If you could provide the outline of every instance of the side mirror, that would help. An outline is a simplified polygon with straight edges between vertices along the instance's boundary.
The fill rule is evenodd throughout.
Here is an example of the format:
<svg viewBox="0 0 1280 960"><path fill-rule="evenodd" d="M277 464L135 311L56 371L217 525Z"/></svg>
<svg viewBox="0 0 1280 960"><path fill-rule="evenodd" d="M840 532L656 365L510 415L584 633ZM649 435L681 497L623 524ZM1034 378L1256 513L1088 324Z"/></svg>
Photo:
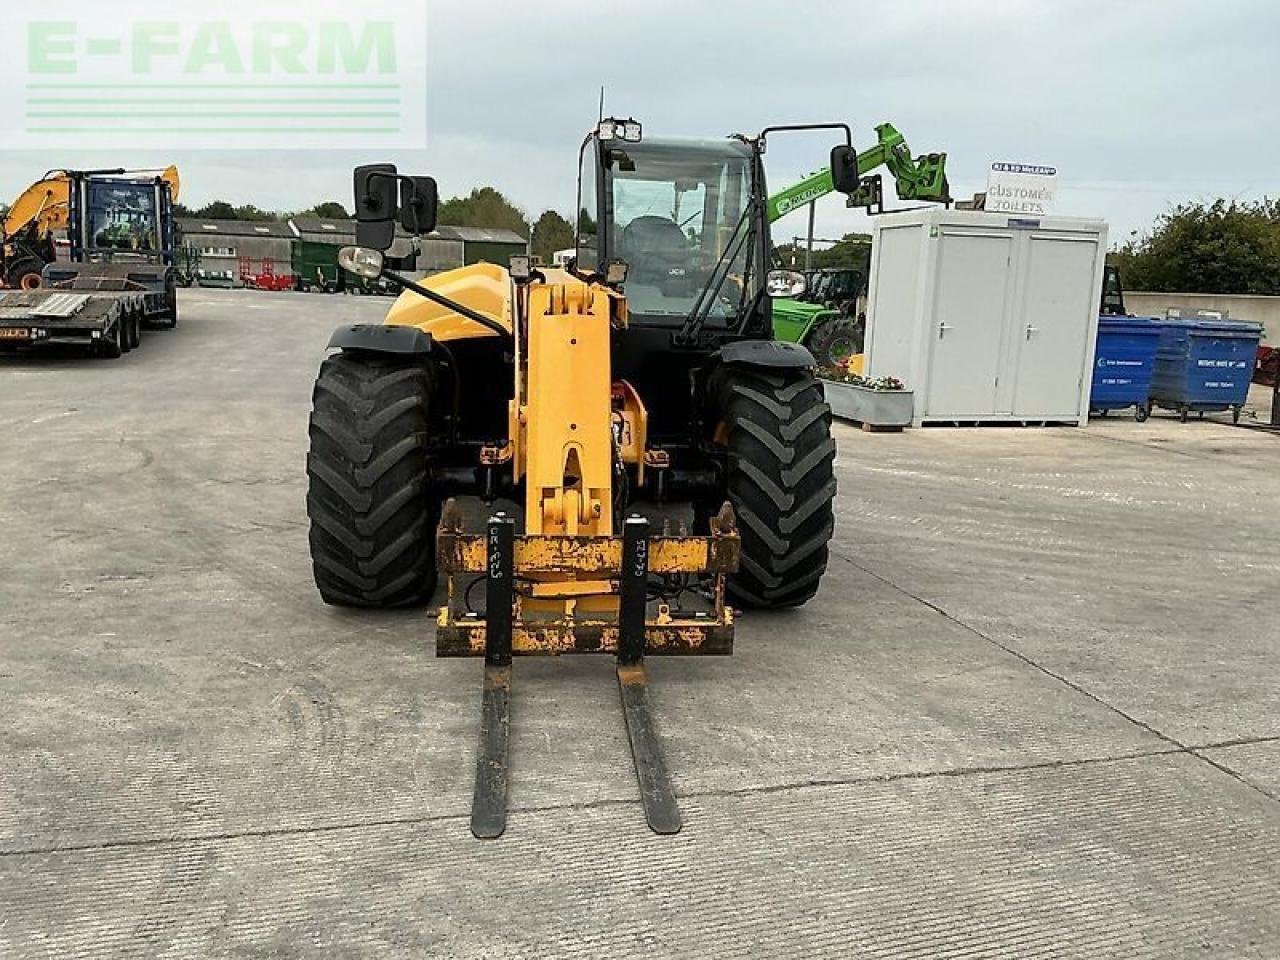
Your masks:
<svg viewBox="0 0 1280 960"><path fill-rule="evenodd" d="M429 233L435 228L438 210L438 188L433 178L400 176L394 164L374 164L355 168L354 185L357 225L357 244L363 248L385 251L393 244L397 219L406 231L415 236Z"/></svg>
<svg viewBox="0 0 1280 960"><path fill-rule="evenodd" d="M845 145L840 145L833 148L831 152L831 171L833 184L836 191L847 194L854 192L858 189L860 178L856 151L852 147Z"/></svg>
<svg viewBox="0 0 1280 960"><path fill-rule="evenodd" d="M385 251L390 247L395 235L395 220L398 210L398 173L395 164L374 164L355 168L354 176L355 207L357 220L356 238L358 246L372 250Z"/></svg>
<svg viewBox="0 0 1280 960"><path fill-rule="evenodd" d="M401 177L400 208L400 221L403 228L412 235L421 236L432 232L436 226L438 210L438 190L436 181L430 177Z"/></svg>
<svg viewBox="0 0 1280 960"><path fill-rule="evenodd" d="M766 293L771 298L791 298L803 295L807 289L807 281L805 275L797 271L787 270L773 270L768 273L766 281Z"/></svg>

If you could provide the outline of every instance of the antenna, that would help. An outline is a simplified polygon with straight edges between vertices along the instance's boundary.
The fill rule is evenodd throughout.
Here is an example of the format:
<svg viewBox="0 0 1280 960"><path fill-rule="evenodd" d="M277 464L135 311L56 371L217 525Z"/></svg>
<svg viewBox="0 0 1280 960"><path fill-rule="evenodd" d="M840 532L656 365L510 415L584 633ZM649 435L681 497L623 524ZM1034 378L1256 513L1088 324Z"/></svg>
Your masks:
<svg viewBox="0 0 1280 960"><path fill-rule="evenodd" d="M598 122L602 122L605 115L605 88L603 84L600 89L599 110Z"/></svg>

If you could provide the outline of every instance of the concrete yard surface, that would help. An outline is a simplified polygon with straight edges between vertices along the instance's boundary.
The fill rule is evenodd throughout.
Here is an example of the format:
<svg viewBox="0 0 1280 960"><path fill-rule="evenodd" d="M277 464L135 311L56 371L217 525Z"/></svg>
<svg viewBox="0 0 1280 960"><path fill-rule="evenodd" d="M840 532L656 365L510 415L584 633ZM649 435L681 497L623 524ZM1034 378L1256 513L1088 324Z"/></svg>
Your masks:
<svg viewBox="0 0 1280 960"><path fill-rule="evenodd" d="M817 599L797 612L741 614L734 657L652 662L654 706L686 823L678 837L655 837L645 828L611 666L603 657L518 661L514 671L511 821L501 841L476 842L467 827L479 719L480 663L435 659L427 611L373 614L325 608L311 583L304 498L310 386L333 327L382 317L386 299L184 290L179 328L146 334L141 349L116 362L72 357L0 359L0 564L0 958L1077 957L1280 958L1280 436L1157 413L1143 425L1117 414L1083 428L930 429L870 435L839 424L837 528L829 572Z"/></svg>

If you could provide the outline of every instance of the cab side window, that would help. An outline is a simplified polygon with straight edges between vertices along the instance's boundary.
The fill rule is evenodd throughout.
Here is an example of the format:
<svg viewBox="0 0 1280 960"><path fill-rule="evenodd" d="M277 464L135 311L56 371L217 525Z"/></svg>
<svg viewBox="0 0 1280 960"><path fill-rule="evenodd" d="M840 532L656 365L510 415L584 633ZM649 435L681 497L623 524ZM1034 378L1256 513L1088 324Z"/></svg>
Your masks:
<svg viewBox="0 0 1280 960"><path fill-rule="evenodd" d="M579 269L586 271L596 270L599 260L599 246L597 217L598 205L598 180L599 176L598 153L594 139L584 146L580 159L579 192L577 223L577 260Z"/></svg>

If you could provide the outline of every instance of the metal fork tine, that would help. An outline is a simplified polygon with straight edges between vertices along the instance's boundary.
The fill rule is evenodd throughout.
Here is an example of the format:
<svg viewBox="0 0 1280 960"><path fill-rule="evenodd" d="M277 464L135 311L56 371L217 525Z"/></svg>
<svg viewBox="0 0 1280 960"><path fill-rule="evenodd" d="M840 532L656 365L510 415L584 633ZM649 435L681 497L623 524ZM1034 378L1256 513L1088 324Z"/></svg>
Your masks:
<svg viewBox="0 0 1280 960"><path fill-rule="evenodd" d="M627 729L643 805L648 825L655 833L669 835L678 833L682 826L680 814L651 712L648 697L648 676L643 660L632 664L618 663L616 670Z"/></svg>
<svg viewBox="0 0 1280 960"><path fill-rule="evenodd" d="M510 518L499 512L490 520L487 531L486 648L480 739L472 810L471 829L474 836L483 839L497 838L503 834L506 823L509 777L509 753L514 564L513 559L514 525Z"/></svg>
<svg viewBox="0 0 1280 960"><path fill-rule="evenodd" d="M511 687L511 665L485 665L482 701L482 715L471 820L471 831L476 838L491 839L502 836L506 825L509 776L510 697Z"/></svg>

